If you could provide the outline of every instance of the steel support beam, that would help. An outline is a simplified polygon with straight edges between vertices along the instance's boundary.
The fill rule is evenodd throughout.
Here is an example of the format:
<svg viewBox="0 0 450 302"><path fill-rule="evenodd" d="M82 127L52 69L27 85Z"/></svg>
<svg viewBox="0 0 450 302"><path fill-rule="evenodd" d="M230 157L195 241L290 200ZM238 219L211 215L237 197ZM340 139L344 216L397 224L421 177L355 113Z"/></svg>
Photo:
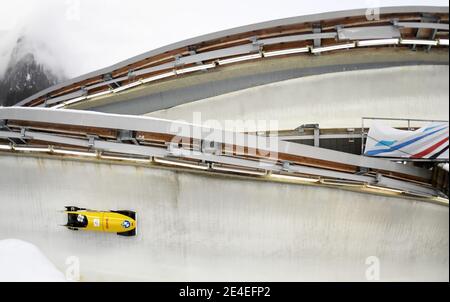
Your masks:
<svg viewBox="0 0 450 302"><path fill-rule="evenodd" d="M233 56L238 55L248 54L254 52L259 51L258 45L250 44L246 44L244 45L236 46L223 49L201 53L193 55L182 57L179 60L180 65L196 63L215 59Z"/></svg>
<svg viewBox="0 0 450 302"><path fill-rule="evenodd" d="M314 131L314 146L316 147L320 147L320 132L319 128L315 128Z"/></svg>
<svg viewBox="0 0 450 302"><path fill-rule="evenodd" d="M174 121L138 116L132 116L73 110L56 110L41 108L10 107L8 108L0 108L0 119L28 121L102 128L131 130L179 136L183 133L188 133L192 139L203 140L210 140L229 145L237 145L253 149L258 149L270 154L286 154L354 166L382 170L409 175L425 179L431 179L431 172L425 169L397 164L384 159L370 158L336 151L280 141L275 137L263 137L215 129Z"/></svg>
<svg viewBox="0 0 450 302"><path fill-rule="evenodd" d="M367 13L366 9L357 9L355 10L341 11L295 17L254 24L213 33L182 41L153 50L142 54L108 67L90 73L53 86L25 99L17 104L17 106L26 105L31 101L61 89L97 76L101 76L126 67L147 59L167 52L197 45L204 42L218 40L224 37L228 37L240 34L254 32L262 30L273 29L307 23L314 24L323 21L329 21L347 18L362 17ZM448 7L444 7L405 6L403 7L386 7L380 8L380 15L393 14L405 14L423 12L421 13L440 14L448 14ZM448 25L441 24L437 25L431 24L431 26L435 26L439 29L448 29ZM404 22L399 24L411 26L416 24L409 22Z"/></svg>
<svg viewBox="0 0 450 302"><path fill-rule="evenodd" d="M348 139L361 138L361 134L320 134L319 137L320 140L325 139ZM312 140L316 137L313 135L294 135L290 136L287 135L283 136L277 136L278 139L283 141L302 140Z"/></svg>
<svg viewBox="0 0 450 302"><path fill-rule="evenodd" d="M397 180L377 175L377 177L365 175L360 175L298 165L291 164L280 166L275 162L250 160L201 152L200 151L192 152L182 149L177 152L163 148L151 147L104 141L98 139L92 138L88 140L78 139L31 131L16 132L0 131L0 137L7 138L13 138L32 139L41 141L45 141L51 144L55 143L80 147L87 148L98 151L124 154L129 155L150 157L169 158L174 157L228 165L255 170L261 170L278 173L285 172L313 175L321 177L338 179L350 181L355 181L367 184L374 184L386 187L429 196L436 196L436 190L405 181Z"/></svg>
<svg viewBox="0 0 450 302"><path fill-rule="evenodd" d="M403 181L378 175L377 178L377 185L379 185L385 187L398 189L403 190L410 193L413 193L429 195L436 195L437 191L431 187L429 188L422 186L418 186L412 183L407 183Z"/></svg>
<svg viewBox="0 0 450 302"><path fill-rule="evenodd" d="M57 97L49 99L45 101L45 105L51 105L65 101L79 97L86 95L87 91L85 90L80 90L75 92L67 94ZM102 86L104 85L103 83Z"/></svg>
<svg viewBox="0 0 450 302"><path fill-rule="evenodd" d="M333 39L337 37L337 33L336 32L332 32L320 33L320 30L319 32L311 34L296 35L280 37L263 39L257 41L263 45L271 45L276 44L293 42L310 40L323 39Z"/></svg>
<svg viewBox="0 0 450 302"><path fill-rule="evenodd" d="M381 39L400 38L401 36L400 30L394 26L372 26L370 27L365 27L343 28L338 28L338 32L339 40L360 40L377 39Z"/></svg>
<svg viewBox="0 0 450 302"><path fill-rule="evenodd" d="M408 28L427 29L435 29L440 30L449 31L449 24L439 23L419 22L403 22L395 21L394 24L395 26Z"/></svg>

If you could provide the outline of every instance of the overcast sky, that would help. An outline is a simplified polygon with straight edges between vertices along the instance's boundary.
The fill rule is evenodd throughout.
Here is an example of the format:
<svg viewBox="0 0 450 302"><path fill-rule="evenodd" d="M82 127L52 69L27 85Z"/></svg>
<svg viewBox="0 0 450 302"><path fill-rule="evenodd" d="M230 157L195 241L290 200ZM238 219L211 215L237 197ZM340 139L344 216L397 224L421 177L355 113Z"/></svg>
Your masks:
<svg viewBox="0 0 450 302"><path fill-rule="evenodd" d="M379 0L338 0L303 1L299 0L163 0L159 1L138 0L15 0L13 1L2 1L0 13L0 75L11 50L12 41L24 34L31 39L39 60L45 62L55 68L62 67L67 77L72 77L114 64L130 57L164 45L211 32L268 20L329 11L385 6L416 5L448 6L448 0Z"/></svg>

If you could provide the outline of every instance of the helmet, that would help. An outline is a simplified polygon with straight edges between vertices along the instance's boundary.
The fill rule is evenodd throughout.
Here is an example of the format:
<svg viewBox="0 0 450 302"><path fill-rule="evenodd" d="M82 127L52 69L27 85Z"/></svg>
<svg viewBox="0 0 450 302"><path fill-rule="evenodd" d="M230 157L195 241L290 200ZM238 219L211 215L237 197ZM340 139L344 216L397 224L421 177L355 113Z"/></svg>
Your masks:
<svg viewBox="0 0 450 302"><path fill-rule="evenodd" d="M84 215L80 215L80 213L77 217L77 221L81 223L84 222L85 216Z"/></svg>

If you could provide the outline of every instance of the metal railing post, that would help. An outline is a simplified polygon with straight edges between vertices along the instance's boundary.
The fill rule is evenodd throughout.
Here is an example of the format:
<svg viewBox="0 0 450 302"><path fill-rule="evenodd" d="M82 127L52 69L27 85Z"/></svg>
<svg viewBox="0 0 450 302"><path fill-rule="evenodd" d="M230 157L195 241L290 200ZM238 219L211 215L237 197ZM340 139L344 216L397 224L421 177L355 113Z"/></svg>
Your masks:
<svg viewBox="0 0 450 302"><path fill-rule="evenodd" d="M361 136L361 155L364 155L364 138L365 134L364 121L364 116L362 119Z"/></svg>

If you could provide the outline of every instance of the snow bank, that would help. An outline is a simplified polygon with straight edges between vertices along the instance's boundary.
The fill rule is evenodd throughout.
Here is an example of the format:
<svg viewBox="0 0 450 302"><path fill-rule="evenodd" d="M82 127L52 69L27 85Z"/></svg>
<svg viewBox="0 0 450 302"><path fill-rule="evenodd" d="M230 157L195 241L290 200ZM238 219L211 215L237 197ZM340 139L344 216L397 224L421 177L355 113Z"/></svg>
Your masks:
<svg viewBox="0 0 450 302"><path fill-rule="evenodd" d="M65 277L42 253L37 247L30 243L15 239L8 239L4 240L0 240L0 282L58 282L65 281Z"/></svg>

